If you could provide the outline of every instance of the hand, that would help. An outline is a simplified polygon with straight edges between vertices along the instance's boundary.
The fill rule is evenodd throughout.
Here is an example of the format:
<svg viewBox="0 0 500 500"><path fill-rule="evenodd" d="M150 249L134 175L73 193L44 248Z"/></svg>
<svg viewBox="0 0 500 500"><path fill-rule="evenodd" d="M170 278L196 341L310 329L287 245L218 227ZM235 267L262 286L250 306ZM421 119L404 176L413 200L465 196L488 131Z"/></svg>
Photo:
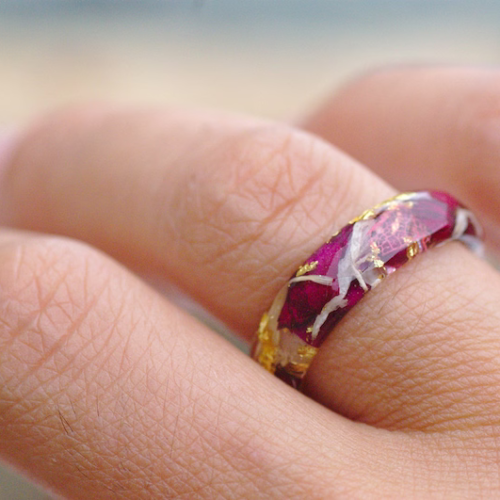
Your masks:
<svg viewBox="0 0 500 500"><path fill-rule="evenodd" d="M456 195L486 220L492 250L500 246L500 209L499 72L492 70L419 68L372 74L349 86L300 125L316 135L289 126L242 117L181 110L138 110L93 106L57 113L38 122L17 142L3 175L0 196L0 222L13 228L0 231L0 456L51 489L69 499L183 499L492 498L500 495L500 277L495 270L456 242L437 249L406 265L365 298L342 321L321 348L306 378L305 396L275 379L233 346L184 313L127 269L175 282L248 341L274 295L301 261L351 218L402 189L444 189ZM322 136L347 151L351 157L316 136Z"/></svg>

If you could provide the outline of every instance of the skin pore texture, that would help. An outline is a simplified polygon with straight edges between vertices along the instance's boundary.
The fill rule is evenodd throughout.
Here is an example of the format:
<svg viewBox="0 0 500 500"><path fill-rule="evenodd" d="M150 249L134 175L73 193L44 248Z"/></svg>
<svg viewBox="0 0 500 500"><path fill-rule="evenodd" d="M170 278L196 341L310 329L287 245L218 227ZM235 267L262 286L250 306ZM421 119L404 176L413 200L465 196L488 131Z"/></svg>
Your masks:
<svg viewBox="0 0 500 500"><path fill-rule="evenodd" d="M357 304L326 339L306 376L303 395L277 380L241 352L171 303L136 275L172 281L249 342L263 313L297 266L353 217L401 190L427 188L448 190L487 222L489 250L494 253L497 247L500 144L494 138L500 109L499 74L495 70L412 68L376 73L354 82L301 122L300 127L213 112L173 109L128 109L98 104L63 110L37 120L19 136L4 162L0 194L0 417L0 457L65 498L141 499L162 498L188 499L489 498L499 496L500 400L500 282L497 271L457 243L447 244L409 262Z"/></svg>

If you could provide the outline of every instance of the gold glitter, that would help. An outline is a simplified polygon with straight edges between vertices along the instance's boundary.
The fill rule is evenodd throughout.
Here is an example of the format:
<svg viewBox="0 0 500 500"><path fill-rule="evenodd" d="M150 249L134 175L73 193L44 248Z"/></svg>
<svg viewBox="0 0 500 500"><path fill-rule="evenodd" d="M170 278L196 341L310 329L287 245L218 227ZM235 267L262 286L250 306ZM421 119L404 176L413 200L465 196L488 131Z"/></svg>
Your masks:
<svg viewBox="0 0 500 500"><path fill-rule="evenodd" d="M312 346L308 345L303 345L297 349L297 354L305 361L311 362L313 358L316 354L318 350L318 349Z"/></svg>
<svg viewBox="0 0 500 500"><path fill-rule="evenodd" d="M407 248L406 253L408 259L410 260L413 258L418 254L420 249L419 248L418 242L414 241L416 242L412 242Z"/></svg>
<svg viewBox="0 0 500 500"><path fill-rule="evenodd" d="M259 344L260 351L258 355L258 363L271 373L275 373L275 360L277 352L277 346L273 343L272 332L269 327L269 317L267 313L264 313L260 322L257 336Z"/></svg>
<svg viewBox="0 0 500 500"><path fill-rule="evenodd" d="M335 232L335 233L331 235L327 242L328 243L334 238L340 234L340 228L339 230Z"/></svg>
<svg viewBox="0 0 500 500"><path fill-rule="evenodd" d="M409 208L412 208L414 204L414 201L411 201L415 194L416 193L402 193L395 196L383 202L375 207L373 208L377 209L394 210L398 209L402 202Z"/></svg>
<svg viewBox="0 0 500 500"><path fill-rule="evenodd" d="M372 219L374 218L376 214L374 209L371 209L367 210L361 214L361 219L359 220L367 220Z"/></svg>
<svg viewBox="0 0 500 500"><path fill-rule="evenodd" d="M375 211L377 207L375 207L364 211L361 215L353 219L348 223L352 225L356 223L356 222L373 219L376 215Z"/></svg>
<svg viewBox="0 0 500 500"><path fill-rule="evenodd" d="M368 258L369 261L373 262L375 268L384 268L384 262L380 259L379 258L381 251L376 242L371 242L370 244L371 250L371 254Z"/></svg>
<svg viewBox="0 0 500 500"><path fill-rule="evenodd" d="M302 363L291 362L287 363L285 367L284 367L286 372L294 378L303 379L310 365L310 363Z"/></svg>
<svg viewBox="0 0 500 500"><path fill-rule="evenodd" d="M303 379L314 357L317 353L318 349L309 345L303 345L298 347L296 352L300 359L300 361L291 361L287 363L284 367L285 371L290 375L295 378L299 379Z"/></svg>
<svg viewBox="0 0 500 500"><path fill-rule="evenodd" d="M413 192L408 192L404 193L401 193L395 196L389 200L387 201L407 201L411 200L415 195L415 193ZM411 205L412 207L414 202L410 201Z"/></svg>
<svg viewBox="0 0 500 500"><path fill-rule="evenodd" d="M398 232L400 225L400 219L398 216L391 225L391 229L393 234Z"/></svg>
<svg viewBox="0 0 500 500"><path fill-rule="evenodd" d="M312 262L304 264L305 265L300 266L296 273L296 277L299 277L309 272L314 270L317 266L318 265L318 261L312 261Z"/></svg>
<svg viewBox="0 0 500 500"><path fill-rule="evenodd" d="M409 192L407 193L402 193L386 200L363 212L360 216L356 217L349 222L349 224L353 224L362 220L368 220L372 219L376 217L380 211L389 210L397 210L403 201L408 208L413 208L414 202L412 199L415 195L415 193Z"/></svg>
<svg viewBox="0 0 500 500"><path fill-rule="evenodd" d="M395 210L399 208L402 201L409 208L413 208L414 202L412 199L415 195L415 193L402 193L386 200L363 212L360 216L356 217L349 222L349 224L353 224L360 221L373 219L377 216L380 211L389 210Z"/></svg>
<svg viewBox="0 0 500 500"><path fill-rule="evenodd" d="M313 326L309 326L306 330L307 333L312 333L313 331Z"/></svg>

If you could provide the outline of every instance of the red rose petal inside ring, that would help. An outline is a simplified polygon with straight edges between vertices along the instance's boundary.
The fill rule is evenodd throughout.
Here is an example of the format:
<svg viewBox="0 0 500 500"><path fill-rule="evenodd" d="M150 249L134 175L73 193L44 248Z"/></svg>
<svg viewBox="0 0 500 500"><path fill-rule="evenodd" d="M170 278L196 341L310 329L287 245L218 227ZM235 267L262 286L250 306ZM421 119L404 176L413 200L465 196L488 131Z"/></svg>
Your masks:
<svg viewBox="0 0 500 500"><path fill-rule="evenodd" d="M431 191L400 194L365 212L343 228L309 257L279 293L270 309L262 319L252 355L264 366L291 385L298 386L318 348L331 331L357 302L371 289L404 264L429 248L451 240L460 240L480 254L482 247L480 239L481 230L473 214L447 193Z"/></svg>

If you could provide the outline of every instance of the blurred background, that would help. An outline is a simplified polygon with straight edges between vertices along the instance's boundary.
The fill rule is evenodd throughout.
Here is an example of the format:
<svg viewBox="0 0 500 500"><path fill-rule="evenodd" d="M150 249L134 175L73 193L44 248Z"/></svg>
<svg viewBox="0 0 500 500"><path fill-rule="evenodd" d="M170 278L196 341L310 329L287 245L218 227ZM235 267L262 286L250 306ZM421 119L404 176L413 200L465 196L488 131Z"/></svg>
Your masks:
<svg viewBox="0 0 500 500"><path fill-rule="evenodd" d="M318 103L342 83L374 67L384 65L430 63L494 65L500 62L500 2L483 0L188 0L140 1L0 0L0 130L21 125L46 110L72 102L98 100L168 105L205 106L281 119L290 119ZM49 498L11 472L0 467L0 500L31 500Z"/></svg>

